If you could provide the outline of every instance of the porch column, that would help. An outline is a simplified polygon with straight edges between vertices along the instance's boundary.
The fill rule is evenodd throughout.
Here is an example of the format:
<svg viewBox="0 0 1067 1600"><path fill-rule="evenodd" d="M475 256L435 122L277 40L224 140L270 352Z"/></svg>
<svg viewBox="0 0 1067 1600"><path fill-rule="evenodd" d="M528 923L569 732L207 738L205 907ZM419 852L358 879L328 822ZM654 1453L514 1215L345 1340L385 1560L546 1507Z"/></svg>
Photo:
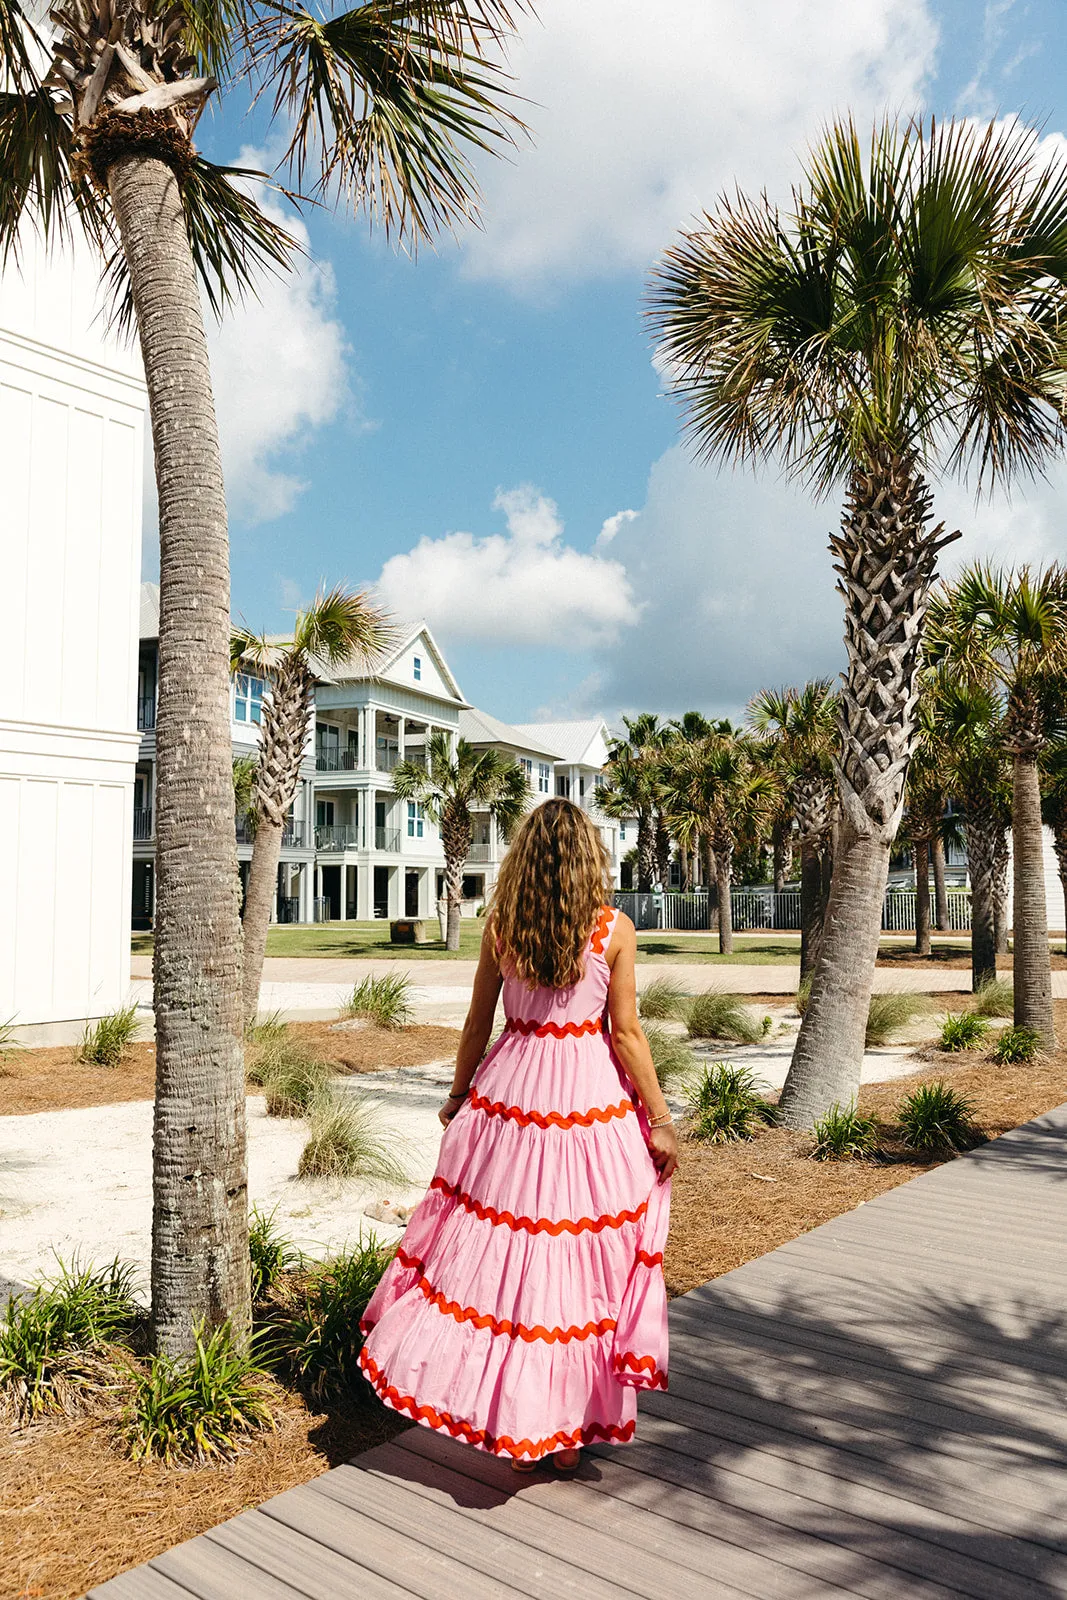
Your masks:
<svg viewBox="0 0 1067 1600"><path fill-rule="evenodd" d="M402 761L405 757L405 748L406 718L403 716L398 716L397 747L398 745L398 760Z"/></svg>
<svg viewBox="0 0 1067 1600"><path fill-rule="evenodd" d="M373 704L369 704L365 713L367 748L367 767L373 771L377 769L377 707Z"/></svg>
<svg viewBox="0 0 1067 1600"><path fill-rule="evenodd" d="M368 765L367 754L367 715L365 707L359 707L357 711L357 759L359 767L364 768Z"/></svg>
<svg viewBox="0 0 1067 1600"><path fill-rule="evenodd" d="M300 866L298 874L299 919L303 924L312 920L311 893L310 895L312 870L310 863L305 863Z"/></svg>

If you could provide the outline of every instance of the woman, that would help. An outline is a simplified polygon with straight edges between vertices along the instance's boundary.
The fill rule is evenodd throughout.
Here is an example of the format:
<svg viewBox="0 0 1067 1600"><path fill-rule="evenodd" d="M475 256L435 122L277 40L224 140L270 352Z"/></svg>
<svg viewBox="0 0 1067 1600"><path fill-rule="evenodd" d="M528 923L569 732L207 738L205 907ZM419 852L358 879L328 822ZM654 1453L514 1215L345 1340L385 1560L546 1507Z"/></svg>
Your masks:
<svg viewBox="0 0 1067 1600"><path fill-rule="evenodd" d="M626 1442L634 1435L637 1388L666 1388L667 1326L662 1254L668 1226L670 1177L677 1164L677 1138L636 1012L634 925L610 907L611 879L599 832L585 813L565 799L551 799L525 817L502 864L457 1060L453 1089L439 1115L444 1127L437 1172L363 1318L362 1369L384 1403L529 1471L547 1456L558 1472L577 1469L582 1444L594 1441ZM507 1020L504 1033L483 1061L502 985Z"/></svg>

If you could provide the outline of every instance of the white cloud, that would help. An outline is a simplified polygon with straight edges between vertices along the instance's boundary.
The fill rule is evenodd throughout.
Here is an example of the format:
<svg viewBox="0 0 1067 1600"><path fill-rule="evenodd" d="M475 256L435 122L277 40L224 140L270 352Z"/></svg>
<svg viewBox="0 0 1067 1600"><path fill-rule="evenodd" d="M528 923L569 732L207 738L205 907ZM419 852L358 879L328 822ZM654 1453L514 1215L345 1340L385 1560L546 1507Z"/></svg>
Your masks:
<svg viewBox="0 0 1067 1600"><path fill-rule="evenodd" d="M300 256L289 273L262 277L258 298L249 298L225 317L220 326L209 322L209 345L228 503L232 514L250 525L270 520L290 511L306 485L284 460L306 443L308 432L333 420L349 397L344 327L333 316L337 292L331 267ZM260 192L262 208L308 248L308 233L302 222ZM244 167L270 166L269 153L243 149L236 164Z"/></svg>
<svg viewBox="0 0 1067 1600"><path fill-rule="evenodd" d="M611 642L636 622L639 612L624 565L595 553L582 552L563 542L563 525L554 502L529 485L498 493L492 507L505 513L508 533L479 538L469 532L453 532L438 538L424 537L412 550L387 560L376 585L386 606L404 615L425 617L445 640L539 646L581 650Z"/></svg>
<svg viewBox="0 0 1067 1600"><path fill-rule="evenodd" d="M624 509L607 518L603 523L595 544L595 548L604 548L614 540L621 528L636 519L639 514L635 509Z"/></svg>
<svg viewBox="0 0 1067 1600"><path fill-rule="evenodd" d="M656 0L541 0L538 20L525 20L510 58L533 137L507 161L482 163L484 231L464 236L466 270L525 289L550 290L563 279L591 279L644 266L665 246L672 233L734 182L780 189L794 175L796 155L833 112L851 108L862 123L884 107L908 110L919 103L938 39L927 0L761 0Z"/></svg>

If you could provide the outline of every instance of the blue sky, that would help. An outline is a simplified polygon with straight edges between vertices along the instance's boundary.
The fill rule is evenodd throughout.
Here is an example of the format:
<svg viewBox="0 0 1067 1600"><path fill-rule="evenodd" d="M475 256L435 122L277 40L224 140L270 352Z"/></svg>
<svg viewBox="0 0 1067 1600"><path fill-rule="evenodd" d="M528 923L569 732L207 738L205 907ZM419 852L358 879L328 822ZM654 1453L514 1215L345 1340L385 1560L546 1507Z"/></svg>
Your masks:
<svg viewBox="0 0 1067 1600"><path fill-rule="evenodd" d="M839 669L841 625L825 545L835 512L782 483L694 467L678 444L673 409L661 395L639 309L649 265L676 230L734 180L786 195L798 152L828 116L851 106L865 120L887 106L984 117L1017 113L1056 134L1067 128L1061 0L658 0L653 14L632 0L544 0L513 57L534 138L509 161L483 165L484 226L411 261L394 253L359 219L306 215L312 265L274 285L214 336L216 385L231 506L234 608L255 628L280 628L322 579L375 583L398 614L427 615L469 698L509 721L634 709L735 711L761 686ZM946 486L938 508L967 531L964 553L1040 557L1055 548L1064 477L1031 494L977 510L966 492ZM267 139L235 94L200 130L207 154L227 161Z"/></svg>

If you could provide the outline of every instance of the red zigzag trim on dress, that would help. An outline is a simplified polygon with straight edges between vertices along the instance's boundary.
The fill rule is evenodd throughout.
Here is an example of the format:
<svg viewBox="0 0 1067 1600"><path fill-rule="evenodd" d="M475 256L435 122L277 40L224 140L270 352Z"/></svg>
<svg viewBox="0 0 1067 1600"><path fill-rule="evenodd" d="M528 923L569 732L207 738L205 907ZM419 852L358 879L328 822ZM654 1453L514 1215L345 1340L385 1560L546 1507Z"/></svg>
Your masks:
<svg viewBox="0 0 1067 1600"><path fill-rule="evenodd" d="M617 1374L628 1370L637 1373L649 1372L652 1376L648 1387L654 1389L658 1388L666 1390L668 1386L667 1374L658 1368L655 1359L651 1356L638 1357L629 1351L620 1356L616 1355L613 1359L613 1368Z"/></svg>
<svg viewBox="0 0 1067 1600"><path fill-rule="evenodd" d="M360 1365L381 1400L392 1408L410 1415L414 1420L483 1448L493 1454L537 1459L551 1452L601 1441L625 1443L633 1437L635 1424L632 1420L623 1426L593 1423L569 1432L562 1430L545 1438L534 1440L526 1438L516 1440L507 1435L494 1436L431 1406L418 1404L413 1397L403 1395L393 1386L388 1384L383 1373L364 1349L359 1356Z"/></svg>
<svg viewBox="0 0 1067 1600"><path fill-rule="evenodd" d="M522 1126L535 1125L543 1129L555 1126L566 1130L576 1126L591 1126L597 1122L606 1123L613 1119L633 1113L635 1109L631 1100L627 1099L614 1106L606 1108L595 1108L585 1113L575 1113L564 1116L555 1111L545 1114L535 1111L527 1112L517 1106L508 1107L502 1102L492 1102L480 1096L476 1090L472 1090L468 1103L474 1109L481 1110L490 1115L498 1115L516 1121Z"/></svg>
<svg viewBox="0 0 1067 1600"><path fill-rule="evenodd" d="M543 1325L530 1326L480 1313L473 1307L461 1307L458 1302L448 1300L441 1291L435 1289L424 1275L420 1274L417 1285L425 1298L443 1314L450 1315L459 1323L469 1322L479 1329L488 1328L494 1336L504 1336L530 1343L540 1340L550 1344L578 1342L614 1331L617 1323L614 1319L604 1318L597 1322L590 1321L582 1326L548 1328Z"/></svg>
<svg viewBox="0 0 1067 1600"><path fill-rule="evenodd" d="M585 1217L576 1221L565 1219L555 1221L545 1218L517 1217L509 1211L499 1211L478 1201L455 1185L450 1185L444 1178L434 1177L430 1187L453 1199L481 1220L497 1225L504 1225L515 1231L526 1231L531 1234L546 1233L556 1237L565 1232L575 1235L585 1232L599 1233L606 1228L617 1228L627 1223L639 1221L647 1210L648 1202L642 1202L637 1208L594 1218ZM638 1250L636 1259L652 1266L662 1259L662 1253L655 1259Z"/></svg>
<svg viewBox="0 0 1067 1600"><path fill-rule="evenodd" d="M651 1254L641 1249L637 1250L635 1258L636 1263L651 1268L662 1265L664 1257L662 1251Z"/></svg>
<svg viewBox="0 0 1067 1600"><path fill-rule="evenodd" d="M602 906L598 921L591 937L591 949L598 954L603 954L604 946L614 915L613 907Z"/></svg>
<svg viewBox="0 0 1067 1600"><path fill-rule="evenodd" d="M504 1031L525 1036L547 1037L551 1036L560 1039L596 1034L603 1032L603 1018L599 1016L579 1023L569 1022L562 1024L551 1022L538 1024L536 1020L508 1019Z"/></svg>

